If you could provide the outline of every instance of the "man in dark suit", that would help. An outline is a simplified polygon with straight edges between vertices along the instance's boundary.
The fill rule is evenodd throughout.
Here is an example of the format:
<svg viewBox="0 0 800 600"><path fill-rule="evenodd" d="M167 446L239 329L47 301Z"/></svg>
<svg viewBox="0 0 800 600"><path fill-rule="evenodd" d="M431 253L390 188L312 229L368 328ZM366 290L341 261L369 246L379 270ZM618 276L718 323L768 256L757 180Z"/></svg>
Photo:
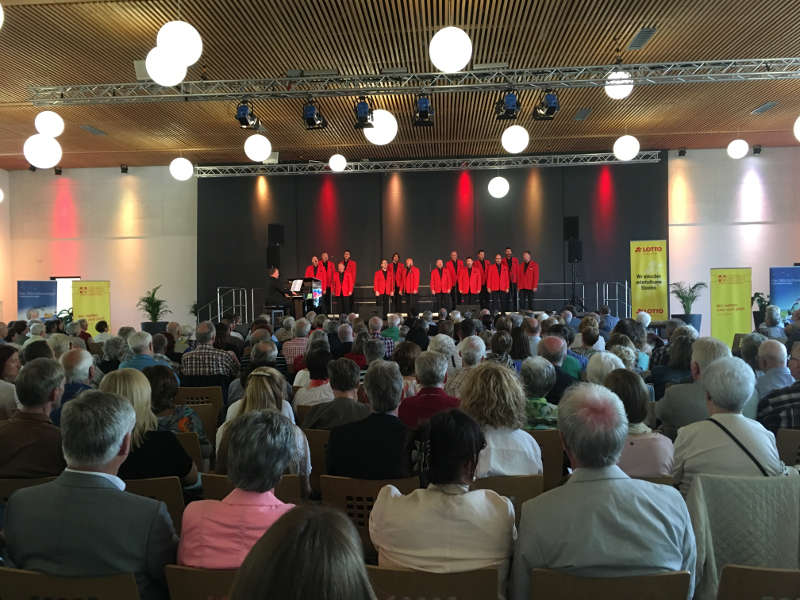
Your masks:
<svg viewBox="0 0 800 600"><path fill-rule="evenodd" d="M122 573L134 573L142 600L159 600L168 598L164 572L165 565L175 561L178 540L165 503L125 492L125 483L115 475L129 454L135 414L130 402L114 394L88 390L66 405L61 418L62 445L67 467L57 479L45 484L23 489L13 493L7 504L5 529L8 555L14 567L60 576L93 577Z"/></svg>
<svg viewBox="0 0 800 600"><path fill-rule="evenodd" d="M291 314L289 299L291 295L290 291L283 286L279 278L280 274L278 267L271 267L268 271L269 275L265 287L265 306L278 306L283 307L286 315Z"/></svg>
<svg viewBox="0 0 800 600"><path fill-rule="evenodd" d="M410 432L397 416L397 411L401 398L403 379L397 363L377 359L370 364L364 383L373 412L365 419L337 427L331 431L327 451L327 474L364 479L390 479L406 477L409 473L409 442Z"/></svg>
<svg viewBox="0 0 800 600"><path fill-rule="evenodd" d="M538 355L546 359L554 365L556 374L556 380L555 384L546 397L547 401L552 404L558 404L565 390L570 386L578 381L562 369L562 365L566 356L567 350L567 346L566 342L563 338L555 336L548 336L541 339L537 347Z"/></svg>

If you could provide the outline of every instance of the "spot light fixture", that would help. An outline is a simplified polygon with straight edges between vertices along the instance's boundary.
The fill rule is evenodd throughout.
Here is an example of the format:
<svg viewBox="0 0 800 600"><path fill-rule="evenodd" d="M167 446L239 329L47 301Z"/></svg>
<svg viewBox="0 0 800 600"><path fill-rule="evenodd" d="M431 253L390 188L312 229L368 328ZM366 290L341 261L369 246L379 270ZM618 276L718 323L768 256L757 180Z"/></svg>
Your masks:
<svg viewBox="0 0 800 600"><path fill-rule="evenodd" d="M678 151L678 156L681 157L685 157L687 153L687 149L685 147L681 147Z"/></svg>
<svg viewBox="0 0 800 600"><path fill-rule="evenodd" d="M120 170L122 174L127 174L129 169L128 165L123 163L123 164L120 165Z"/></svg>
<svg viewBox="0 0 800 600"><path fill-rule="evenodd" d="M28 169L29 171L34 172L37 170L37 169L38 168L31 164L29 164Z"/></svg>
<svg viewBox="0 0 800 600"><path fill-rule="evenodd" d="M317 130L326 128L329 125L327 121L311 98L303 105L303 118L307 130Z"/></svg>
<svg viewBox="0 0 800 600"><path fill-rule="evenodd" d="M356 122L354 125L355 129L360 129L373 128L373 109L369 101L366 96L360 96L354 106L354 110L356 117Z"/></svg>
<svg viewBox="0 0 800 600"><path fill-rule="evenodd" d="M495 113L497 120L513 120L517 118L518 111L521 110L521 104L518 99L517 94L514 90L507 90L504 94L501 99L496 102L495 107Z"/></svg>
<svg viewBox="0 0 800 600"><path fill-rule="evenodd" d="M760 145L754 145L753 148L753 155L760 155L762 151L762 146Z"/></svg>
<svg viewBox="0 0 800 600"><path fill-rule="evenodd" d="M551 90L546 90L542 101L534 108L533 115L534 120L552 120L554 117L556 112L560 109L560 105L556 93Z"/></svg>
<svg viewBox="0 0 800 600"><path fill-rule="evenodd" d="M416 99L414 117L412 122L414 126L433 126L434 122L433 120L434 110L431 104L429 96L426 94L419 94Z"/></svg>
<svg viewBox="0 0 800 600"><path fill-rule="evenodd" d="M236 114L236 118L242 129L249 129L256 130L260 129L260 121L253 111L249 103L248 99L243 99L237 107Z"/></svg>
<svg viewBox="0 0 800 600"><path fill-rule="evenodd" d="M57 165L54 169L54 173L57 177L58 176L62 175L62 168L58 166Z"/></svg>

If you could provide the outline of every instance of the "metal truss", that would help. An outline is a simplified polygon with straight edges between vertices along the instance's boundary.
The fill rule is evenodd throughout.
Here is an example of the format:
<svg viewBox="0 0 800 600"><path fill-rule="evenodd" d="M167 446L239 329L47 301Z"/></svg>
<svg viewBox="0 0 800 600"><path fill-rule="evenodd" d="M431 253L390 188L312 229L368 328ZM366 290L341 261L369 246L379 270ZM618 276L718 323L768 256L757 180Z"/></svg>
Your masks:
<svg viewBox="0 0 800 600"><path fill-rule="evenodd" d="M253 79L214 81L186 81L175 87L166 88L152 82L31 87L31 101L36 106L53 105L115 104L178 101L206 101L248 98L276 98L343 97L363 95L392 95L425 93L499 91L507 89L556 89L605 86L608 72L616 69L627 71L635 85L653 85L788 79L800 79L800 58L774 58L616 65L582 66L511 70L505 69L470 71L449 74L438 73L362 75L358 76L320 75L266 79Z"/></svg>
<svg viewBox="0 0 800 600"><path fill-rule="evenodd" d="M514 169L536 167L582 166L587 165L656 163L661 161L661 152L657 150L641 151L635 158L629 161L620 161L611 153L593 153L476 158L453 158L354 162L349 164L343 173L363 173L417 171L451 171L467 169L474 170ZM326 174L331 173L326 162L314 162L305 163L263 164L208 166L195 166L195 175L199 178L241 177L264 175L269 176L288 176Z"/></svg>

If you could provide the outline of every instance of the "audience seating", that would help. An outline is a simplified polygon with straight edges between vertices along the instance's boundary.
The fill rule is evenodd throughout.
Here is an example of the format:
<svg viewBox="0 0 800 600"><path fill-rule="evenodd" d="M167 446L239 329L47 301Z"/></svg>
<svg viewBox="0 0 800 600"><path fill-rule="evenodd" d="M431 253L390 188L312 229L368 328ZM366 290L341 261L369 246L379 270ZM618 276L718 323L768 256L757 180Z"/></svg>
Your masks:
<svg viewBox="0 0 800 600"><path fill-rule="evenodd" d="M223 390L220 386L192 386L186 385L182 380L182 386L178 388L177 394L174 401L175 404L186 404L191 405L212 403L217 414L217 422L219 423L220 419L224 419L223 406L224 401Z"/></svg>
<svg viewBox="0 0 800 600"><path fill-rule="evenodd" d="M216 413L217 407L210 403L202 403L196 404L192 403L191 408L195 410L203 424L206 436L213 448L215 444L218 418Z"/></svg>
<svg viewBox="0 0 800 600"><path fill-rule="evenodd" d="M233 585L237 570L220 570L204 569L173 565L166 565L165 572L169 593L171 600L207 600L211 598L227 598L230 594Z"/></svg>
<svg viewBox="0 0 800 600"><path fill-rule="evenodd" d="M800 463L800 429L778 429L776 437L776 443L780 458L785 464L792 466Z"/></svg>
<svg viewBox="0 0 800 600"><path fill-rule="evenodd" d="M139 593L134 575L129 573L93 578L52 576L32 571L22 570L0 567L0 589L3 600L61 599L80 600L139 600Z"/></svg>
<svg viewBox="0 0 800 600"><path fill-rule="evenodd" d="M525 476L497 476L477 479L472 485L472 489L490 489L510 499L514 506L516 521L517 525L519 525L522 510L522 505L528 500L537 496L542 493L544 484L543 475L529 475Z"/></svg>
<svg viewBox="0 0 800 600"><path fill-rule="evenodd" d="M800 596L800 570L758 568L754 567L738 565L726 565L723 569L721 577L717 600L746 600L766 598L789 598L793 599Z"/></svg>
<svg viewBox="0 0 800 600"><path fill-rule="evenodd" d="M653 483L672 486L675 487L675 482L672 476L657 476L655 477L636 477L636 479L644 480Z"/></svg>
<svg viewBox="0 0 800 600"><path fill-rule="evenodd" d="M175 434L178 440L184 449L191 458L197 467L198 472L202 472L206 470L204 467L204 462L198 434L194 432L180 432Z"/></svg>
<svg viewBox="0 0 800 600"><path fill-rule="evenodd" d="M314 494L321 494L320 481L320 477L327 473L327 446L330 434L330 430L314 429L303 429L309 444L312 471L310 475L310 484Z"/></svg>
<svg viewBox="0 0 800 600"><path fill-rule="evenodd" d="M138 495L162 501L166 504L167 510L172 519L176 532L180 535L182 514L185 507L181 483L177 476L126 480L126 491Z"/></svg>
<svg viewBox="0 0 800 600"><path fill-rule="evenodd" d="M295 406L295 414L296 422L298 426L302 427L306 417L310 411L314 407L307 405Z"/></svg>
<svg viewBox="0 0 800 600"><path fill-rule="evenodd" d="M388 480L367 480L335 476L323 475L320 479L322 495L322 503L339 509L345 512L354 523L360 534L367 558L374 558L376 554L369 535L369 516L380 489L386 485L394 485L402 494L407 494L419 488L420 482L417 476L402 479Z"/></svg>
<svg viewBox="0 0 800 600"><path fill-rule="evenodd" d="M530 430L527 432L535 438L541 449L544 481L543 486L543 492L559 486L563 478L564 460L564 455L560 437L558 430Z"/></svg>
<svg viewBox="0 0 800 600"><path fill-rule="evenodd" d="M274 492L276 497L284 503L299 504L303 503L305 500L302 490L300 476L295 474L284 474L276 486Z"/></svg>
<svg viewBox="0 0 800 600"><path fill-rule="evenodd" d="M12 493L19 489L38 485L49 482L55 479L55 477L46 477L44 478L38 478L26 479L22 478L6 479L0 479L0 505L7 503L8 499Z"/></svg>
<svg viewBox="0 0 800 600"><path fill-rule="evenodd" d="M596 600L686 600L689 591L690 574L685 571L647 575L603 578L580 577L546 569L533 569L531 582L532 600L573 600L579 598L589 598Z"/></svg>
<svg viewBox="0 0 800 600"><path fill-rule="evenodd" d="M412 598L416 600L436 599L459 600L485 600L497 597L498 583L498 574L496 569L483 569L474 571L454 573L432 573L408 570L396 570L367 565L368 574L378 600L394 600L402 598Z"/></svg>
<svg viewBox="0 0 800 600"><path fill-rule="evenodd" d="M209 473L202 473L204 499L221 500L235 489L233 482L225 475ZM284 503L299 504L303 502L300 479L298 475L290 474L284 474L274 489L274 495Z"/></svg>
<svg viewBox="0 0 800 600"><path fill-rule="evenodd" d="M193 388L212 387L219 387L222 393L223 402L227 407L227 396L228 388L232 380L230 376L218 374L219 375L199 375L195 376L185 375L181 375L181 386Z"/></svg>

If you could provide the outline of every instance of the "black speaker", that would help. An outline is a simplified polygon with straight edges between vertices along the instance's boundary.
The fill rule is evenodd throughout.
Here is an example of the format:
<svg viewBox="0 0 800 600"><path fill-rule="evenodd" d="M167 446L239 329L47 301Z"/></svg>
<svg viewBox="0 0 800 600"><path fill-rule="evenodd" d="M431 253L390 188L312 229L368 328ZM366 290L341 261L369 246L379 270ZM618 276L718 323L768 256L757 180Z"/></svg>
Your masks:
<svg viewBox="0 0 800 600"><path fill-rule="evenodd" d="M281 224L268 224L268 246L280 245L284 243L284 226Z"/></svg>
<svg viewBox="0 0 800 600"><path fill-rule="evenodd" d="M271 245L267 247L267 268L274 267L280 268L280 246L275 245Z"/></svg>
<svg viewBox="0 0 800 600"><path fill-rule="evenodd" d="M569 239L567 243L568 243L568 263L578 263L582 262L582 241L578 239Z"/></svg>
<svg viewBox="0 0 800 600"><path fill-rule="evenodd" d="M575 216L568 217L563 217L563 240L580 239L579 228L579 217Z"/></svg>

